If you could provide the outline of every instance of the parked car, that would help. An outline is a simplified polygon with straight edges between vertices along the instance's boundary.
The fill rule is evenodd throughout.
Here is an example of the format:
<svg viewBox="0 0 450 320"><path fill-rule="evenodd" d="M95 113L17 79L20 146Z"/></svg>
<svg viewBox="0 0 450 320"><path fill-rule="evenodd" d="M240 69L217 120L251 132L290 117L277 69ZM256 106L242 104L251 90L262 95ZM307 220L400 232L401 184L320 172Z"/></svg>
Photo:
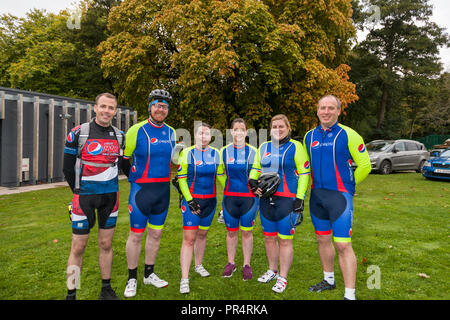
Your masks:
<svg viewBox="0 0 450 320"><path fill-rule="evenodd" d="M423 176L427 178L434 179L439 179L450 180L450 148L443 151L436 157L434 157L425 162L422 171Z"/></svg>
<svg viewBox="0 0 450 320"><path fill-rule="evenodd" d="M382 174L388 174L394 171L407 170L415 170L420 173L424 164L430 157L430 155L423 144L417 141L401 139L402 140L376 140L372 141L366 145L370 158L372 167L372 171L377 171Z"/></svg>

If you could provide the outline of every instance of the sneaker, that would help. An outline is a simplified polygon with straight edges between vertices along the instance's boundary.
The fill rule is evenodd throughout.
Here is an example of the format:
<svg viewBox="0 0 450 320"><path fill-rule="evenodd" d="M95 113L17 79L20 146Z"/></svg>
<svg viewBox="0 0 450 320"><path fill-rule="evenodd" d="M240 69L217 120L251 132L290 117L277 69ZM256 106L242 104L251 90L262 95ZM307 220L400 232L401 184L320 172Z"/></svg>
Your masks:
<svg viewBox="0 0 450 320"><path fill-rule="evenodd" d="M324 280L319 283L308 288L308 291L311 292L321 292L325 290L332 290L336 288L336 286L334 283L333 285L329 284L326 280Z"/></svg>
<svg viewBox="0 0 450 320"><path fill-rule="evenodd" d="M269 270L260 277L259 276L258 281L263 283L267 283L273 280L274 279L278 278L278 273L273 271L269 269Z"/></svg>
<svg viewBox="0 0 450 320"><path fill-rule="evenodd" d="M222 209L219 213L217 221L219 222L217 223L221 223L224 224L225 222L223 214L223 210Z"/></svg>
<svg viewBox="0 0 450 320"><path fill-rule="evenodd" d="M195 266L195 271L203 277L207 277L211 275L210 274L202 265L202 264Z"/></svg>
<svg viewBox="0 0 450 320"><path fill-rule="evenodd" d="M249 280L253 278L252 269L250 265L245 265L243 268L243 280L245 281Z"/></svg>
<svg viewBox="0 0 450 320"><path fill-rule="evenodd" d="M232 276L232 274L236 271L236 267L235 264L229 263L228 262L222 274L222 277L228 278Z"/></svg>
<svg viewBox="0 0 450 320"><path fill-rule="evenodd" d="M180 284L180 293L182 294L186 294L190 292L189 283L189 279L181 279Z"/></svg>
<svg viewBox="0 0 450 320"><path fill-rule="evenodd" d="M168 286L168 282L159 278L155 273L151 273L146 279L144 276L144 284L151 284L156 287L159 288L167 287Z"/></svg>
<svg viewBox="0 0 450 320"><path fill-rule="evenodd" d="M67 294L66 299L67 300L76 300L76 294Z"/></svg>
<svg viewBox="0 0 450 320"><path fill-rule="evenodd" d="M273 291L277 293L281 293L286 289L287 283L287 279L283 277L279 276L278 275L276 283L272 288Z"/></svg>
<svg viewBox="0 0 450 320"><path fill-rule="evenodd" d="M120 300L120 298L119 298L111 287L104 287L106 288L102 288L102 289L99 296L99 300Z"/></svg>
<svg viewBox="0 0 450 320"><path fill-rule="evenodd" d="M137 279L132 278L128 280L126 286L124 293L124 297L128 298L133 297L136 295L137 283Z"/></svg>

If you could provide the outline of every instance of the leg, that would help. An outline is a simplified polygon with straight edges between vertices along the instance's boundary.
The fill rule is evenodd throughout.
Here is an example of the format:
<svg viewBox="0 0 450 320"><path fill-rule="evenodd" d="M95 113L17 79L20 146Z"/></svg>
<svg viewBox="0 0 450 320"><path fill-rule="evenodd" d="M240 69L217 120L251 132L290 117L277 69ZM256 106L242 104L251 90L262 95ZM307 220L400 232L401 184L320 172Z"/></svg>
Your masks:
<svg viewBox="0 0 450 320"><path fill-rule="evenodd" d="M283 239L279 238L280 246L280 251L279 255L280 263L280 276L287 278L288 273L292 264L293 256L293 240L291 239Z"/></svg>
<svg viewBox="0 0 450 320"><path fill-rule="evenodd" d="M150 265L154 265L156 260L160 245L160 241L162 233L162 229L156 229L148 228L148 232L146 240L145 249L145 264Z"/></svg>
<svg viewBox="0 0 450 320"><path fill-rule="evenodd" d="M199 229L198 228L197 237L194 244L195 264L196 266L202 264L206 246L206 242L208 231L209 230Z"/></svg>
<svg viewBox="0 0 450 320"><path fill-rule="evenodd" d="M110 229L99 229L98 239L99 249L99 263L102 279L111 279L111 273L113 256L112 241L115 229L114 227Z"/></svg>
<svg viewBox="0 0 450 320"><path fill-rule="evenodd" d="M237 248L238 242L238 231L229 231L228 229L227 234L226 242L227 248L228 262L234 264L235 264L235 256Z"/></svg>
<svg viewBox="0 0 450 320"><path fill-rule="evenodd" d="M181 277L183 279L189 279L189 271L192 260L194 249L194 244L196 241L197 229L193 230L183 230L183 239L180 253Z"/></svg>
<svg viewBox="0 0 450 320"><path fill-rule="evenodd" d="M67 288L70 290L76 289L76 287L79 281L79 276L81 271L83 256L86 247L88 242L89 234L82 235L72 234L72 240L71 251L68 259L67 268Z"/></svg>
<svg viewBox="0 0 450 320"><path fill-rule="evenodd" d="M251 230L247 231L241 230L242 240L242 246L243 256L244 260L243 265L250 265L253 247L253 234Z"/></svg>
<svg viewBox="0 0 450 320"><path fill-rule="evenodd" d="M318 251L322 266L324 272L333 272L334 268L335 249L334 248L332 241L332 237L331 233L326 235L316 235L316 236L318 243Z"/></svg>
<svg viewBox="0 0 450 320"><path fill-rule="evenodd" d="M337 248L338 252L338 256L340 268L343 276L345 287L353 289L355 288L356 275L357 267L356 258L351 242L336 242L335 244Z"/></svg>
<svg viewBox="0 0 450 320"><path fill-rule="evenodd" d="M266 255L268 260L269 268L273 271L278 271L279 250L277 239L277 236L269 236L265 235L265 243Z"/></svg>
<svg viewBox="0 0 450 320"><path fill-rule="evenodd" d="M132 231L131 230L126 244L126 253L127 259L128 269L133 269L137 268L141 249L141 245L143 234L144 233L139 232L139 233Z"/></svg>

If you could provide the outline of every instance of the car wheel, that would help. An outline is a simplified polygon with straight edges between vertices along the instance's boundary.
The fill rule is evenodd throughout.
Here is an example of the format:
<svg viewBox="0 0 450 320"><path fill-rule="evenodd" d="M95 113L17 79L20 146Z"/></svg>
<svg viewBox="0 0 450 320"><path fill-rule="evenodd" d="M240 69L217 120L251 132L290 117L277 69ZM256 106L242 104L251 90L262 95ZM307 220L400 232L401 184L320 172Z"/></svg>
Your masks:
<svg viewBox="0 0 450 320"><path fill-rule="evenodd" d="M392 169L392 166L390 162L391 161L385 160L381 163L380 168L380 173L383 174L390 174Z"/></svg>
<svg viewBox="0 0 450 320"><path fill-rule="evenodd" d="M425 160L422 160L419 165L418 169L416 171L419 173L423 173L423 169L425 162Z"/></svg>

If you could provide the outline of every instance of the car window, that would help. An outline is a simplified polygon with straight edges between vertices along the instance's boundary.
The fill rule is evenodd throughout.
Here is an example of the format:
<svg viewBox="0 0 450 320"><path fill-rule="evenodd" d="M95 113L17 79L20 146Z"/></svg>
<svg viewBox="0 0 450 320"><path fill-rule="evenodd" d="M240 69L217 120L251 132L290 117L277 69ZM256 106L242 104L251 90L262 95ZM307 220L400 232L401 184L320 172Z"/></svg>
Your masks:
<svg viewBox="0 0 450 320"><path fill-rule="evenodd" d="M440 157L450 157L450 149L448 149L444 151L439 154Z"/></svg>
<svg viewBox="0 0 450 320"><path fill-rule="evenodd" d="M383 151L389 148L392 144L392 142L382 141L378 141L374 142L371 142L366 145L367 150L370 151Z"/></svg>
<svg viewBox="0 0 450 320"><path fill-rule="evenodd" d="M407 142L405 143L406 145L406 150L409 151L415 151L419 150L418 145L415 143L411 142Z"/></svg>
<svg viewBox="0 0 450 320"><path fill-rule="evenodd" d="M400 143L396 143L394 146L394 148L398 151L405 151L405 144L403 142L398 142Z"/></svg>

